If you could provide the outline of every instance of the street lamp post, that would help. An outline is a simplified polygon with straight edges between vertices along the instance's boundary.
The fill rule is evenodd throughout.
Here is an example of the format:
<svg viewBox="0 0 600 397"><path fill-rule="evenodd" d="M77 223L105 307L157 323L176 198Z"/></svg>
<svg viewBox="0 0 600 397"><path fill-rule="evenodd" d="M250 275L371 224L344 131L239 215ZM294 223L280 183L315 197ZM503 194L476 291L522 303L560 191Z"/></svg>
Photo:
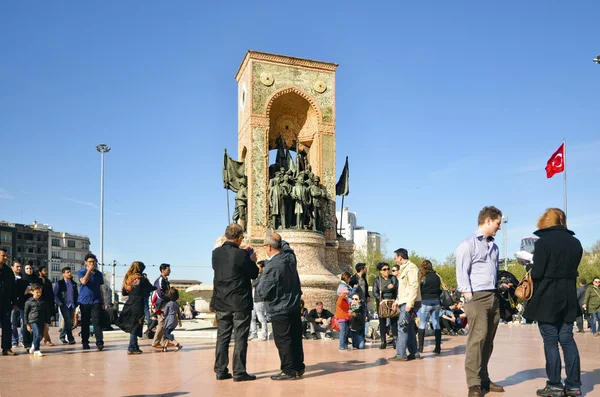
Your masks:
<svg viewBox="0 0 600 397"><path fill-rule="evenodd" d="M99 256L100 266L101 273L104 274L103 270L103 240L104 206L104 154L110 152L111 148L104 144L101 144L96 146L97 151L101 153L101 190L100 213L100 252Z"/></svg>
<svg viewBox="0 0 600 397"><path fill-rule="evenodd" d="M506 216L502 216L503 230L503 235L504 255L504 265L505 271L508 271L508 251L507 232L507 227L506 225L508 221L508 219Z"/></svg>

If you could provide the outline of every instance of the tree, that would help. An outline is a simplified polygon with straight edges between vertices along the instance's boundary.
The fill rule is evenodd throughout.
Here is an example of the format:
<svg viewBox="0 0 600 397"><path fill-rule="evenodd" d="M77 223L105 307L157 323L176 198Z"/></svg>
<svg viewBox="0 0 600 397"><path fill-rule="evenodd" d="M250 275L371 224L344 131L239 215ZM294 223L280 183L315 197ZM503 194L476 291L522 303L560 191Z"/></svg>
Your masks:
<svg viewBox="0 0 600 397"><path fill-rule="evenodd" d="M455 253L451 253L447 255L444 261L444 264L451 267L455 267L456 265L456 258Z"/></svg>
<svg viewBox="0 0 600 397"><path fill-rule="evenodd" d="M187 292L183 289L178 289L179 295L179 301L181 305L183 305L187 303L193 303L195 299L195 296L191 293Z"/></svg>

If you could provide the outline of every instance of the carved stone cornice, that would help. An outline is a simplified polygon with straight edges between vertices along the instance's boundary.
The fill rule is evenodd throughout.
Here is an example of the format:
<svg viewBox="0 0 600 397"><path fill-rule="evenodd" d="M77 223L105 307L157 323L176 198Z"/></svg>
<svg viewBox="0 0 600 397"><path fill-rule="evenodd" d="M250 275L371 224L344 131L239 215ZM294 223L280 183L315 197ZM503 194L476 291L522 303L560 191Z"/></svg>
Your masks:
<svg viewBox="0 0 600 397"><path fill-rule="evenodd" d="M318 61L302 58L291 57L282 55L261 52L249 50L243 60L235 77L238 82L241 74L241 73L245 68L250 59L275 63L293 66L334 73L339 65L338 64Z"/></svg>

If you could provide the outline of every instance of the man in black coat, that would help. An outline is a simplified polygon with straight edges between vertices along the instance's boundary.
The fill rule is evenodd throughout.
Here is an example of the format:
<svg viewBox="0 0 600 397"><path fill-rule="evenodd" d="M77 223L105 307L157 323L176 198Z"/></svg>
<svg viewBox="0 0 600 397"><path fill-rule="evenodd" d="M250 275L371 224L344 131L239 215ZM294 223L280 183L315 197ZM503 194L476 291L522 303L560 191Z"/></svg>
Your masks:
<svg viewBox="0 0 600 397"><path fill-rule="evenodd" d="M577 288L577 297L579 306L582 307L584 303L584 300L587 289L587 283L585 279L581 278L579 282L579 288ZM576 332L583 333L584 331L583 319L585 314L586 313L582 313L582 315L577 317L576 319L576 323L578 331Z"/></svg>
<svg viewBox="0 0 600 397"><path fill-rule="evenodd" d="M300 306L302 292L297 267L296 257L294 252L287 242L283 241L278 233L273 233L265 239L267 258L264 271L259 283L256 287L255 291L266 303L267 312L271 318L275 343L278 350L281 362L281 373L270 377L274 380L290 380L302 376L305 371L304 356L302 342L302 335L303 331L302 324Z"/></svg>
<svg viewBox="0 0 600 397"><path fill-rule="evenodd" d="M2 353L3 357L8 355L12 356L16 355L12 350L11 340L12 336L11 316L12 312L18 310L17 303L15 276L12 270L7 264L8 260L7 249L3 247L0 247L0 321L2 332L1 343Z"/></svg>
<svg viewBox="0 0 600 397"><path fill-rule="evenodd" d="M253 305L251 280L258 276L258 267L256 263L256 255L250 246L245 250L239 248L244 237L241 225L237 224L230 224L226 229L225 236L227 240L222 246L215 249L212 255L212 266L214 271L213 294L210 306L216 313L217 326L216 357L214 367L217 380L234 379L234 381L255 381L256 377L246 372L246 358L251 317ZM235 327L235 345L233 357L233 375L228 372L229 356L229 343Z"/></svg>

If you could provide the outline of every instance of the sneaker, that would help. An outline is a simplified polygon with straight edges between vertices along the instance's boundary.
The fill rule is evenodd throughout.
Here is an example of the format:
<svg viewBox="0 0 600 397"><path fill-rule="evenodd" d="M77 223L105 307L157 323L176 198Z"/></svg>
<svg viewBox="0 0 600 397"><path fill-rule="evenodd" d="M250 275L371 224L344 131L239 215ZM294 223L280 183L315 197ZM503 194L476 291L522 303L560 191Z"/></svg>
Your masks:
<svg viewBox="0 0 600 397"><path fill-rule="evenodd" d="M73 345L76 344L75 340L71 341L68 342L69 345Z"/></svg>
<svg viewBox="0 0 600 397"><path fill-rule="evenodd" d="M256 335L251 335L248 337L248 341L255 340L253 339L258 339L258 336Z"/></svg>
<svg viewBox="0 0 600 397"><path fill-rule="evenodd" d="M20 341L19 340L18 347L24 347L23 343L24 342Z"/></svg>
<svg viewBox="0 0 600 397"><path fill-rule="evenodd" d="M331 333L332 332L326 332L324 336L327 339L333 339L333 337Z"/></svg>
<svg viewBox="0 0 600 397"><path fill-rule="evenodd" d="M267 341L268 340L268 336L262 336L259 340L263 341Z"/></svg>
<svg viewBox="0 0 600 397"><path fill-rule="evenodd" d="M63 344L68 344L69 342L68 341L64 339L60 339L60 342Z"/></svg>
<svg viewBox="0 0 600 397"><path fill-rule="evenodd" d="M347 347L341 347L337 350L342 351L351 351L351 348Z"/></svg>
<svg viewBox="0 0 600 397"><path fill-rule="evenodd" d="M34 354L34 350L33 347L31 347L27 349L27 353L30 354Z"/></svg>
<svg viewBox="0 0 600 397"><path fill-rule="evenodd" d="M43 356L42 352L38 350L39 351L35 351L33 355L35 356L33 357L41 357Z"/></svg>
<svg viewBox="0 0 600 397"><path fill-rule="evenodd" d="M570 389L566 388L565 391L565 395L571 397L581 396L582 394L581 390L579 389Z"/></svg>
<svg viewBox="0 0 600 397"><path fill-rule="evenodd" d="M98 351L102 351L104 349L104 345L102 344L98 345L97 346Z"/></svg>
<svg viewBox="0 0 600 397"><path fill-rule="evenodd" d="M537 396L546 397L560 397L564 396L564 391L562 388L545 386L543 389L538 389L536 392Z"/></svg>

